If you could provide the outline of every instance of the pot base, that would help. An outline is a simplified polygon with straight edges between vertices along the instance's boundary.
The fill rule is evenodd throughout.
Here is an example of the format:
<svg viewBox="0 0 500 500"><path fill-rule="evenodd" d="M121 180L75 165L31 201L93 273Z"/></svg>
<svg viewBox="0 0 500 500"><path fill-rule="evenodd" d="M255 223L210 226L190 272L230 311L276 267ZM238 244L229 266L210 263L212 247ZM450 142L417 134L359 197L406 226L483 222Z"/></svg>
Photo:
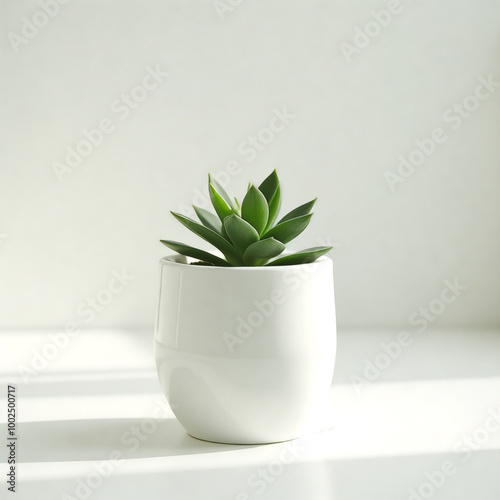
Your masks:
<svg viewBox="0 0 500 500"><path fill-rule="evenodd" d="M236 441L222 440L214 440L198 437L194 435L187 432L187 435L191 437L200 441L211 443L232 445L247 446L261 446L265 445L282 443L292 441L301 437L302 436L297 436L292 438L275 441L253 442L241 442L240 440Z"/></svg>

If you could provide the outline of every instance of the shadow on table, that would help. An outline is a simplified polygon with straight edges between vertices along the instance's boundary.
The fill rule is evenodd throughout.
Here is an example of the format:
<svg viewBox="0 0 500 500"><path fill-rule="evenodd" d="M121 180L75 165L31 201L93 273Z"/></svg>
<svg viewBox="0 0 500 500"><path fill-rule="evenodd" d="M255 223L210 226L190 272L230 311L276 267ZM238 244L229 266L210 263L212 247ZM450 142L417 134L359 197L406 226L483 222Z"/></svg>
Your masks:
<svg viewBox="0 0 500 500"><path fill-rule="evenodd" d="M229 457L214 464L210 458L189 467L181 463L176 466L162 462L150 462L143 468L138 460L117 468L113 474L100 481L90 481L90 474L96 474L90 467L87 477L80 477L78 481L73 477L63 478L56 483L45 477L26 480L22 486L28 498L43 500L58 498L86 498L91 496L92 500L108 500L113 497L122 500L134 500L141 498L160 500L171 498L178 500L249 500L258 498L262 500L421 500L432 498L432 500L497 500L500 496L500 482L498 475L500 451L475 451L468 462L462 462L459 456L452 454L429 454L363 458L352 460L297 461L289 463L280 463L277 459L281 448L266 447L267 454L260 463L250 463L243 458L253 450L238 452L239 460ZM453 471L446 475L439 470ZM449 469L449 461L455 468Z"/></svg>
<svg viewBox="0 0 500 500"><path fill-rule="evenodd" d="M176 419L140 419L136 418L122 419L106 419L68 420L20 423L18 432L22 442L20 462L58 462L95 460L108 460L111 452L117 449L125 459L187 455L209 453L247 448L249 445L227 445L202 441L189 436ZM0 432L5 436L6 430Z"/></svg>

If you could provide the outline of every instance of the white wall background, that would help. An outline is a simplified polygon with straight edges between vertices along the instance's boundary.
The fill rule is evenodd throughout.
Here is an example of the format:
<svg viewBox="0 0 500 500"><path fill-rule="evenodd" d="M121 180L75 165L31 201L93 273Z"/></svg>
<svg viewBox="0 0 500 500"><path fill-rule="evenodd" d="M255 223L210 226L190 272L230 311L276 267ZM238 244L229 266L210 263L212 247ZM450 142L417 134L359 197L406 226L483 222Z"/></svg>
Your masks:
<svg viewBox="0 0 500 500"><path fill-rule="evenodd" d="M296 249L333 241L339 326L406 327L411 314L440 296L444 280L458 278L468 289L435 320L441 326L493 326L499 324L499 232L500 86L454 129L449 108L474 94L480 76L500 83L500 4L498 0L402 0L390 23L348 62L339 44L353 42L355 31L374 19L371 10L387 9L388 1L245 0L219 18L212 1L75 0L59 6L59 11L34 33L23 20L45 22L39 1L3 0L1 4L2 44L2 146L0 248L2 328L63 328L69 320L90 327L153 328L158 284L158 259L169 252L157 241L165 237L193 243L197 240L168 213L193 201L193 190L205 186L207 172L223 171L231 160L239 163L241 174L233 176L228 189L241 196L248 180L258 183L276 166L282 179L285 211L318 195L319 199L311 227L295 242ZM447 139L392 193L383 174L397 169L399 154L408 157L418 139L429 137L435 128L442 128ZM95 128L107 117L115 128L83 161L59 181L53 169L54 162L64 162L67 146L74 147L83 139L82 130ZM240 143L267 125L275 110L285 108L296 118L253 160L237 151ZM78 306L107 286L113 271L123 269L135 279L91 320L77 312ZM112 103L141 83L149 66L170 73L126 118Z"/></svg>

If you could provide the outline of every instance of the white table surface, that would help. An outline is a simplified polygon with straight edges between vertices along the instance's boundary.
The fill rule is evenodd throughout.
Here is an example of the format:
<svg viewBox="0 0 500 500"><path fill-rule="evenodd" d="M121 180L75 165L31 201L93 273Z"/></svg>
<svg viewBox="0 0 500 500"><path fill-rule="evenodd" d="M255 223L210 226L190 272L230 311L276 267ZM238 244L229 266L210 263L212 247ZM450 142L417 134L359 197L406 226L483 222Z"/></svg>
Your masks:
<svg viewBox="0 0 500 500"><path fill-rule="evenodd" d="M0 336L2 396L0 407L2 441L6 435L6 388L9 383L17 386L18 432L17 494L8 493L5 481L0 486L0 497L21 500L90 499L95 500L217 499L400 500L426 498L441 500L500 500L500 423L495 427L493 414L500 420L500 331L432 331L412 335L413 343L374 380L356 389L351 376L362 377L367 360L373 362L382 351L380 343L395 340L398 331L340 331L336 371L326 410L307 435L293 442L254 446L223 445L199 441L187 435L168 408L157 381L153 355L151 332L90 331L79 334L42 369L25 383L18 376L19 365L30 366L35 352L50 342L49 332L8 332ZM449 474L435 473L444 467ZM114 465L108 460L121 457Z"/></svg>

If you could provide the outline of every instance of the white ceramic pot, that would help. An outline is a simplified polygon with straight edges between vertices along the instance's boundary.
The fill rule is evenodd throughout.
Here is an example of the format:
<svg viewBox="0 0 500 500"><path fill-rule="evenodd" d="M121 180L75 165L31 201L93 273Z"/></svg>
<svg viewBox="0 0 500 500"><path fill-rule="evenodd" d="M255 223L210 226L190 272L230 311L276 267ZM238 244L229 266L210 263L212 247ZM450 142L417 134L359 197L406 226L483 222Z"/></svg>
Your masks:
<svg viewBox="0 0 500 500"><path fill-rule="evenodd" d="M301 435L324 401L330 387L335 362L336 336L332 260L324 256L311 264L269 267L224 267L189 265L192 260L176 255L161 259L161 284L155 336L156 363L161 385L176 417L191 436L208 441L241 444L271 443L293 439Z"/></svg>

